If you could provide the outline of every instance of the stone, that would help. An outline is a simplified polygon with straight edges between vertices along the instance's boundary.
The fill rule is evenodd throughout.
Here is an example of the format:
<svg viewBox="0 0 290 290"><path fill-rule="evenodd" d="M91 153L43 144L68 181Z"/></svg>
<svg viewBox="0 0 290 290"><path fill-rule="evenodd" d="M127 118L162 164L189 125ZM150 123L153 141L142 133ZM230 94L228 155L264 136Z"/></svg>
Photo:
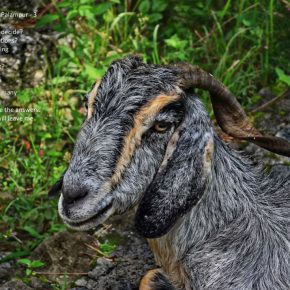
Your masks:
<svg viewBox="0 0 290 290"><path fill-rule="evenodd" d="M0 290L34 290L34 289L28 286L23 282L19 280L14 280L10 281L1 286L0 285Z"/></svg>
<svg viewBox="0 0 290 290"><path fill-rule="evenodd" d="M44 2L48 2L49 1L37 0L24 0L26 1L18 0L1 0L1 9L4 11L15 11L32 13L32 9L41 7L42 5L43 7Z"/></svg>
<svg viewBox="0 0 290 290"><path fill-rule="evenodd" d="M97 289L104 290L138 290L139 282L147 271L156 267L152 253L148 246L146 240L135 232L133 224L134 218L134 212L132 211L121 216L114 216L106 222L112 226L103 239L119 236L119 245L109 258L105 257L98 258L96 266L89 272L87 276L81 278L75 282L75 286L80 287L85 287L86 290L93 290ZM69 290L76 290L73 288Z"/></svg>
<svg viewBox="0 0 290 290"><path fill-rule="evenodd" d="M290 164L290 158L288 157L275 154L252 143L248 143L250 144L245 148L246 153L250 153L248 154L255 160L265 165L286 164ZM284 139L290 142L290 116L288 116L289 120L289 123L282 123L278 126L273 125L272 122L268 122L268 126L266 130L266 125L263 121L261 124L264 124L262 128L259 127L260 130L266 132L273 132L268 134L270 134ZM290 101L289 103L289 111L290 109Z"/></svg>
<svg viewBox="0 0 290 290"><path fill-rule="evenodd" d="M60 273L69 272L78 272L87 273L87 275L73 276L68 275L67 278L69 283L76 281L72 284L71 289L88 290L102 289L103 290L122 290L120 289L133 290L138 289L139 282L143 275L149 270L156 267L153 256L144 238L135 233L133 225L134 217L134 212L130 212L120 216L114 216L106 222L111 225L109 230L100 235L96 231L96 236L81 232L77 232L71 233L66 231L55 235L47 239L34 251L30 257L31 260L42 260L46 266L37 271L42 272ZM109 240L115 240L118 246L112 254L108 257L101 257L97 258L95 267L91 269L90 263L96 255L95 251L85 245L96 245L96 240L104 241ZM50 275L45 277L52 281L62 284L65 276L57 275Z"/></svg>
<svg viewBox="0 0 290 290"><path fill-rule="evenodd" d="M13 261L7 261L9 262L5 262L1 264L0 265L0 282L8 281L12 273L11 273L13 269L15 263L11 262ZM1 259L9 255L11 253L7 252L0 252L0 259Z"/></svg>
<svg viewBox="0 0 290 290"><path fill-rule="evenodd" d="M87 280L85 278L81 278L77 280L77 282L76 280L74 284L77 286L81 287L85 287L87 284Z"/></svg>
<svg viewBox="0 0 290 290"><path fill-rule="evenodd" d="M22 29L22 33L14 34L0 34L1 41L0 46L0 97L0 101L5 104L9 104L16 96L18 90L25 88L32 88L42 85L46 79L46 73L50 62L53 62L54 58L56 55L56 47L55 49L56 37L52 34L41 33L33 29L26 28ZM0 33L7 31L12 31L16 29L12 24L6 23L0 25ZM46 57L46 54L49 54L49 63Z"/></svg>
<svg viewBox="0 0 290 290"><path fill-rule="evenodd" d="M44 283L36 277L35 276L31 276L33 277L30 277L29 286L30 286L35 290L51 290L51 286Z"/></svg>
<svg viewBox="0 0 290 290"><path fill-rule="evenodd" d="M46 265L37 271L42 272L57 273L54 275L49 275L45 278L55 282L62 283L64 279L65 273L73 273L73 275L67 275L66 279L69 284L78 277L82 277L82 274L77 275L77 273L87 273L90 269L91 260L96 256L96 252L89 246L94 246L96 239L91 235L81 232L72 232L65 231L56 234L43 241L33 252L30 257L30 260L41 260Z"/></svg>

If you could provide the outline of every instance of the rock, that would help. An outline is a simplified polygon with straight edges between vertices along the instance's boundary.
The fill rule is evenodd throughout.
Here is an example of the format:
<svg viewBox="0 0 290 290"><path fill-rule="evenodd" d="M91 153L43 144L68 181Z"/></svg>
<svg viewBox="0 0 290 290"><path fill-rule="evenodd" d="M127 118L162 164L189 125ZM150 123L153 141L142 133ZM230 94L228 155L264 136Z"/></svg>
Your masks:
<svg viewBox="0 0 290 290"><path fill-rule="evenodd" d="M276 154L273 153L256 145L252 143L248 143L250 144L245 148L245 152L252 156L256 161L265 165L284 164L282 163L286 164L290 163L290 158ZM269 124L267 130L263 128L258 128L262 131L268 132L272 132L271 134L289 141L290 143L290 115L289 117L289 123L283 123L281 124L275 128L274 128L273 124L268 122ZM289 110L290 108L290 102L289 104Z"/></svg>
<svg viewBox="0 0 290 290"><path fill-rule="evenodd" d="M65 231L48 238L37 247L33 252L30 257L31 260L41 260L46 265L37 271L41 272L58 273L55 275L49 275L45 277L51 281L55 281L59 283L62 283L64 279L65 273L87 273L90 269L90 264L94 256L96 256L96 252L88 246L93 246L97 239L86 233L76 232L78 233L72 233ZM67 275L66 279L68 283L76 279L77 275Z"/></svg>
<svg viewBox="0 0 290 290"><path fill-rule="evenodd" d="M121 238L120 244L112 254L110 259L103 257L97 259L97 264L93 270L89 272L87 277L83 277L75 282L75 286L79 287L83 287L82 290L91 290L95 289L110 290L137 290L141 278L147 271L156 267L152 253L145 239L139 236L135 233L133 225L134 217L134 213L132 211L121 216L115 216L108 220L108 223L112 224L111 230L107 233L107 237L119 235ZM69 290L77 290L73 288Z"/></svg>
<svg viewBox="0 0 290 290"><path fill-rule="evenodd" d="M10 281L1 286L0 285L0 290L34 290L34 289L28 286L21 281L17 280L13 281Z"/></svg>
<svg viewBox="0 0 290 290"><path fill-rule="evenodd" d="M97 266L92 271L88 273L88 277L93 279L96 277L106 276L115 266L115 264L111 261L105 258L102 257L97 259ZM77 285L81 286L78 284L77 284Z"/></svg>
<svg viewBox="0 0 290 290"><path fill-rule="evenodd" d="M121 216L114 216L106 222L112 226L100 235L100 231L96 231L94 235L82 232L76 232L72 233L67 231L55 234L55 235L44 240L33 252L29 258L31 260L40 260L45 263L44 267L37 269L37 272L62 273L84 273L84 275L67 275L65 278L62 274L52 275L42 275L47 279L52 282L47 285L42 282L41 276L30 277L30 285L20 289L28 290L32 289L36 290L53 289L52 285L48 285L58 283L63 286L64 280L71 286L70 290L137 290L140 280L145 273L149 270L156 267L152 254L145 239L139 236L135 233L133 225L134 217L134 213L132 211ZM118 245L110 257L101 257L97 258L97 252L87 245L97 247L96 240L103 242L107 241ZM96 258L96 266L92 267L90 263ZM15 273L8 266L9 272ZM0 288L0 290L8 290L8 288ZM15 290L20 288L9 288Z"/></svg>
<svg viewBox="0 0 290 290"><path fill-rule="evenodd" d="M255 114L255 127L261 132L265 135L268 135L280 137L287 139L290 143L290 104L289 89L283 94L287 94L282 98L281 98L272 104L263 108L259 112L259 114ZM286 157L273 153L254 144L249 142L246 146L245 143L235 139L231 140L227 140L227 138L221 138L225 141L232 147L246 153L248 156L256 162L261 164L265 166L277 164L290 163L290 158ZM265 104L277 96L268 88L263 88L258 92L263 98L257 105L256 103L256 108L260 108L264 104ZM219 137L223 137L220 133ZM219 132L219 128L217 131Z"/></svg>
<svg viewBox="0 0 290 290"><path fill-rule="evenodd" d="M285 93L285 97L279 99L271 105L267 106L260 111L259 110L260 115L255 121L255 125L259 130L268 134L274 135L285 126L290 125L290 105L289 88ZM261 101L256 105L256 108L261 106L274 99L277 96L268 88L262 88L259 93L263 97Z"/></svg>
<svg viewBox="0 0 290 290"><path fill-rule="evenodd" d="M37 0L24 0L26 1L18 0L1 0L1 7L3 11L15 11L32 13L32 9L37 8L43 5L44 2L48 2L49 1Z"/></svg>
<svg viewBox="0 0 290 290"><path fill-rule="evenodd" d="M32 276L31 278L30 276L29 286L30 286L35 290L50 290L52 289L51 286L48 285L43 283L43 282L36 277Z"/></svg>
<svg viewBox="0 0 290 290"><path fill-rule="evenodd" d="M15 0L3 0L1 3L1 12L13 12L25 14L28 13L28 17L20 18L1 17L0 32L0 103L7 105L11 103L12 99L16 98L17 91L24 88L30 88L38 86L44 83L48 66L52 63L56 55L56 47L55 49L56 39L55 34L48 30L41 30L37 31L33 26L36 20L34 12L38 15L37 13L42 10L48 1L46 0L29 0L25 1ZM46 58L49 54L49 60Z"/></svg>
<svg viewBox="0 0 290 290"><path fill-rule="evenodd" d="M265 88L261 88L258 93L258 95L260 95L263 99L262 98L263 102L264 104L265 102L270 100L276 97L276 95L269 89L271 88L266 87Z"/></svg>
<svg viewBox="0 0 290 290"><path fill-rule="evenodd" d="M0 265L0 282L8 281L12 273L11 273L13 269L14 263L11 261L7 262L5 262L1 264ZM7 252L0 252L0 259L1 259L5 257L11 253Z"/></svg>
<svg viewBox="0 0 290 290"><path fill-rule="evenodd" d="M24 88L29 88L38 86L44 83L45 79L46 71L48 67L48 63L45 55L50 54L50 61L53 61L55 53L55 40L54 36L38 32L32 29L25 28L23 32L15 35L7 34L1 34L2 41L6 41L4 43L0 43L0 50L5 49L7 52L0 52L0 100L2 99L2 102L8 103L17 93L17 90ZM0 24L0 33L4 31L10 31L15 30L15 27L10 24Z"/></svg>
<svg viewBox="0 0 290 290"><path fill-rule="evenodd" d="M78 279L75 283L75 285L81 287L85 287L86 286L88 282L87 279L83 278Z"/></svg>

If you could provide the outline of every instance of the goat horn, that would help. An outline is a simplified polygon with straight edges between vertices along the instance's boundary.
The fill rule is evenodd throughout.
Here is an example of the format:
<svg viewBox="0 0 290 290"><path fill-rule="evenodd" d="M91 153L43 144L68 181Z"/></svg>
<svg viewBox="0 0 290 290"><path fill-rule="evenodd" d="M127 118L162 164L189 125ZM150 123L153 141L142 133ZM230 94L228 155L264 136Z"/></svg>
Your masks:
<svg viewBox="0 0 290 290"><path fill-rule="evenodd" d="M179 63L170 67L178 70L177 71L179 76L179 86L184 89L195 88L205 89L209 91L214 112L218 124L224 132L235 138L249 141L272 152L290 157L290 143L283 139L278 137L266 136L262 135L250 122L246 114L234 95L220 82L211 75L200 68L186 63Z"/></svg>

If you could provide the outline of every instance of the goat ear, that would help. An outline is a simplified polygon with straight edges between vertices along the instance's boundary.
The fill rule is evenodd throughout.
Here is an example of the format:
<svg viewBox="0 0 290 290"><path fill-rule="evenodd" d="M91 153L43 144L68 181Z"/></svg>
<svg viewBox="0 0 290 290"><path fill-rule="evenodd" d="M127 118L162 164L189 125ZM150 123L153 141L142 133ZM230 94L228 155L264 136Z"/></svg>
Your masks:
<svg viewBox="0 0 290 290"><path fill-rule="evenodd" d="M63 182L63 180L66 170L59 179L52 187L49 191L48 194L48 198L51 199L55 198L59 196L62 188Z"/></svg>
<svg viewBox="0 0 290 290"><path fill-rule="evenodd" d="M153 181L145 193L139 205L135 219L135 225L138 232L147 238L154 238L159 237L167 233L181 216L185 214L193 205L197 203L204 191L207 185L211 170L211 163L213 152L213 133L210 127L194 118L192 112L187 112L184 121L171 137L163 163L160 168Z"/></svg>

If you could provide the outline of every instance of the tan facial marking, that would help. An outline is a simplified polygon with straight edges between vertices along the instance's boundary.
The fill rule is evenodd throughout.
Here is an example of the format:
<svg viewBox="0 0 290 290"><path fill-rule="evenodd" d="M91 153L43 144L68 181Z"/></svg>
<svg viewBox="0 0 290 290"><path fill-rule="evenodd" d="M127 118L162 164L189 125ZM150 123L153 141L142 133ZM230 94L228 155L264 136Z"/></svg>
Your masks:
<svg viewBox="0 0 290 290"><path fill-rule="evenodd" d="M181 262L177 258L174 253L176 249L175 249L173 243L172 245L172 240L166 236L156 239L147 239L149 245L154 254L155 262L156 260L157 265L161 266L163 271L165 272L169 279L172 284L178 289L191 289L190 286L186 287L187 282L189 279L185 271ZM143 279L146 278L147 274L146 275Z"/></svg>
<svg viewBox="0 0 290 290"><path fill-rule="evenodd" d="M154 269L149 271L148 271L142 279L139 286L139 290L153 290L153 289L150 284L151 284L151 282L157 273L160 272L160 269Z"/></svg>
<svg viewBox="0 0 290 290"><path fill-rule="evenodd" d="M142 134L147 130L148 124L145 124L146 121L154 120L155 116L167 105L179 99L181 97L177 95L159 95L148 103L142 107L135 117L134 123L133 127L124 140L124 143L121 154L116 166L115 172L111 179L113 184L116 184L120 180L122 173L129 162L136 148L141 142Z"/></svg>
<svg viewBox="0 0 290 290"><path fill-rule="evenodd" d="M97 81L94 86L92 90L89 94L88 103L88 109L87 120L90 120L91 116L92 118L93 112L93 107L95 99L96 99L97 93L98 88L100 84L100 81Z"/></svg>
<svg viewBox="0 0 290 290"><path fill-rule="evenodd" d="M208 142L205 148L204 155L204 159L203 157L204 163L204 171L207 175L209 173L211 169L211 165L214 149L214 142L212 138L208 141Z"/></svg>
<svg viewBox="0 0 290 290"><path fill-rule="evenodd" d="M172 156L173 153L176 148L177 144L178 141L180 136L180 132L184 126L184 124L181 124L175 131L170 140L167 146L164 158L160 167L158 171L159 172L160 172L166 167L168 162Z"/></svg>

